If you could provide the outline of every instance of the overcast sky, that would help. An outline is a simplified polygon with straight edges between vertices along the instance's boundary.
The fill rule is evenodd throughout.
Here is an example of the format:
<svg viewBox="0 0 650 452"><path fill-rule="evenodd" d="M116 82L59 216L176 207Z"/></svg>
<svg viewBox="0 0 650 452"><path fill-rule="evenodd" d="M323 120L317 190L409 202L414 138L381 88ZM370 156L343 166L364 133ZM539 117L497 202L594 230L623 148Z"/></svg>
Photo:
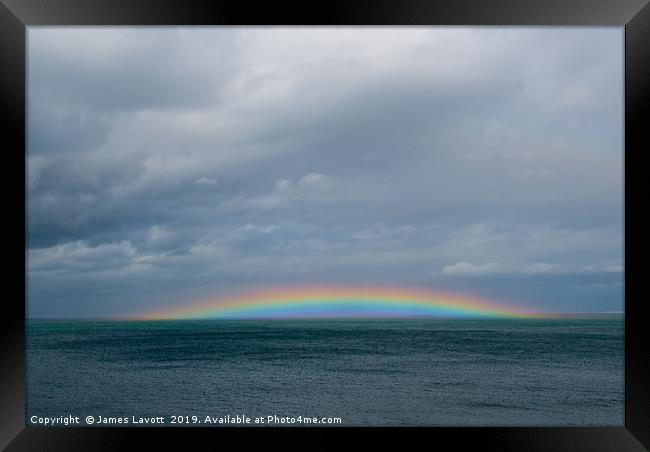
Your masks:
<svg viewBox="0 0 650 452"><path fill-rule="evenodd" d="M175 28L28 28L28 311L32 317L126 315L184 303L226 290L292 283L386 284L456 291L549 311L622 311L623 307L623 28Z"/></svg>

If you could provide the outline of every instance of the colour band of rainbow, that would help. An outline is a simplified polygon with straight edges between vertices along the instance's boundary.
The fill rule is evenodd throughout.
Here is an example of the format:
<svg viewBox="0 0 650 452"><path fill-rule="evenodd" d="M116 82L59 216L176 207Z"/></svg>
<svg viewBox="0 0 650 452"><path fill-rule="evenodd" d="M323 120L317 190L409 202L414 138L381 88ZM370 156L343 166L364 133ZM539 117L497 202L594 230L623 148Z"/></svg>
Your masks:
<svg viewBox="0 0 650 452"><path fill-rule="evenodd" d="M391 287L292 286L257 290L248 290L238 293L211 298L180 307L152 313L143 317L149 319L243 319L286 318L393 318L416 317L451 318L500 318L541 317L545 314L527 311L511 306L479 298L420 289Z"/></svg>

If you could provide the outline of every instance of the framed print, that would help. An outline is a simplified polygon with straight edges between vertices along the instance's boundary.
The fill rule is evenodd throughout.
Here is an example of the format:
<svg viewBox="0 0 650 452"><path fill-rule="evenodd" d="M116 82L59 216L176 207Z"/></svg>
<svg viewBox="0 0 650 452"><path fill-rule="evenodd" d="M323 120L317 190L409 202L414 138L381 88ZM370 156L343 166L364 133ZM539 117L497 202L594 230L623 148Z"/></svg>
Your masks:
<svg viewBox="0 0 650 452"><path fill-rule="evenodd" d="M4 1L1 18L3 66L1 88L7 132L9 223L24 226L23 240L9 239L11 272L24 262L24 275L7 275L14 293L5 302L2 445L9 450L81 450L223 441L332 448L350 434L397 447L413 435L503 450L643 450L649 446L648 347L643 276L647 223L642 214L647 184L640 159L647 147L650 8L642 0L595 6L572 1L548 5L507 1L391 4L341 1L312 8L275 4L258 8L227 2L52 2Z"/></svg>

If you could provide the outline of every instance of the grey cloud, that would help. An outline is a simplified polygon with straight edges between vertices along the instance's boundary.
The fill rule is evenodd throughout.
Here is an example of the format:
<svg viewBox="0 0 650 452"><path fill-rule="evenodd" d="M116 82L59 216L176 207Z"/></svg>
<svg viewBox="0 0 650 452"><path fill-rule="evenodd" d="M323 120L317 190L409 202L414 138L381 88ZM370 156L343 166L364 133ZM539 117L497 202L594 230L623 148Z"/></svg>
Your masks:
<svg viewBox="0 0 650 452"><path fill-rule="evenodd" d="M614 285L623 268L622 32L614 29L342 28L35 28L29 30L28 256L31 311L34 315L64 311L100 312L142 310L170 297L189 298L225 287L300 282L378 282L464 289L551 306L584 308L592 298L598 309L621 302ZM91 293L98 301L97 307L86 302Z"/></svg>
<svg viewBox="0 0 650 452"><path fill-rule="evenodd" d="M86 113L85 109L122 112L135 109L196 107L209 104L219 93L219 89L234 73L238 52L237 36L225 29L193 30L178 28L167 29L110 27L98 28L62 28L32 27L29 31L29 79L31 98L34 103L46 102L58 106L75 107ZM54 84L56 90L46 89Z"/></svg>

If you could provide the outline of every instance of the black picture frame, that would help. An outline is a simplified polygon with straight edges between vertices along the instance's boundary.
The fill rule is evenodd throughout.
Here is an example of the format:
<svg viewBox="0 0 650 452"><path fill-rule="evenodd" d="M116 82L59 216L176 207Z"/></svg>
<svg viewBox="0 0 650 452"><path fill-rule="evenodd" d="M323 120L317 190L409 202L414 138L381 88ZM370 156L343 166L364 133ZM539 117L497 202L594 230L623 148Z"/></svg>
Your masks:
<svg viewBox="0 0 650 452"><path fill-rule="evenodd" d="M650 100L650 7L645 0L488 0L400 0L336 0L314 4L306 2L253 2L226 0L114 0L0 0L0 117L5 128L3 160L6 165L2 180L6 205L4 223L9 226L4 245L6 267L5 280L12 290L5 296L0 346L2 361L0 376L0 446L12 450L110 450L127 447L149 448L160 444L165 449L174 449L193 444L193 449L212 449L234 439L244 448L256 443L269 447L322 449L341 448L341 434L360 436L362 440L399 448L418 440L427 445L448 444L505 450L564 450L629 451L650 449L650 345L646 331L648 296L644 276L647 269L648 222L644 217L645 194L650 192L642 157L650 148L647 129ZM25 266L26 237L25 180L25 45L26 27L39 25L265 25L564 25L625 27L625 427L541 428L517 427L480 428L269 428L246 430L239 428L42 428L25 426Z"/></svg>

